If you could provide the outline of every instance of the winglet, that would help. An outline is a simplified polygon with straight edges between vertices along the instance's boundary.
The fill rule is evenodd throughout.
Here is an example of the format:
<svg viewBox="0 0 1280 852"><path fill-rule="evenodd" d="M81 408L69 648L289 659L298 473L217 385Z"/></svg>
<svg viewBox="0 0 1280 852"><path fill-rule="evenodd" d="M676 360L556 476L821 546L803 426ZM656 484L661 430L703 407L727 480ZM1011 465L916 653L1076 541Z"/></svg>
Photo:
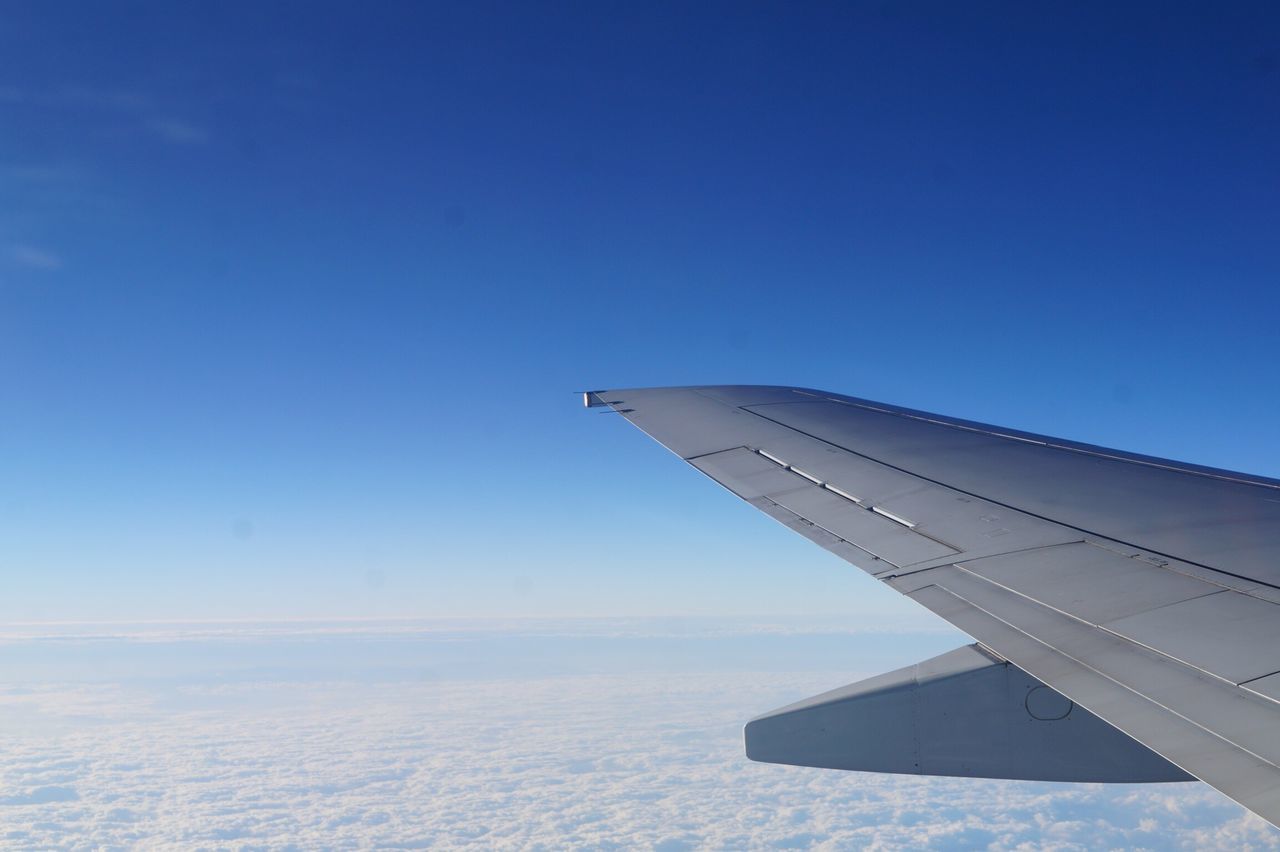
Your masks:
<svg viewBox="0 0 1280 852"><path fill-rule="evenodd" d="M600 396L601 391L588 391L583 393L583 397L584 407L588 408L608 405Z"/></svg>

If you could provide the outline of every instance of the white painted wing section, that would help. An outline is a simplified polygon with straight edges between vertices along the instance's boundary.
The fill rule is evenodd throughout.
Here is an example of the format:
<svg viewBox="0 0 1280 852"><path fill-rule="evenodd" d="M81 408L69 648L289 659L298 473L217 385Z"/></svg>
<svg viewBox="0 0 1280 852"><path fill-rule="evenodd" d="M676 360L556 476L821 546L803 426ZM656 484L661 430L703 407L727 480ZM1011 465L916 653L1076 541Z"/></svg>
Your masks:
<svg viewBox="0 0 1280 852"><path fill-rule="evenodd" d="M1280 482L1118 452L804 389L742 386L594 391L587 400L608 405L694 466L761 510L926 606L1074 701L1275 824L1280 820L1280 558Z"/></svg>

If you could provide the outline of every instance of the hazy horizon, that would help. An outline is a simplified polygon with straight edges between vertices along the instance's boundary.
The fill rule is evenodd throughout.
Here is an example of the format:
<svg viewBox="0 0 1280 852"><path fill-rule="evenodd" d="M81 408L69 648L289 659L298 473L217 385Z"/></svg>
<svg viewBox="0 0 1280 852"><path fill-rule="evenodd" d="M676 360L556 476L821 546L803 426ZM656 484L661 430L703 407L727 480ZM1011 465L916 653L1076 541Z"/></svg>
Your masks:
<svg viewBox="0 0 1280 852"><path fill-rule="evenodd" d="M247 629L171 631L157 628L124 635L0 638L0 843L29 848L79 848L84 845L174 847L445 848L473 843L490 848L900 848L1091 849L1102 845L1172 850L1227 845L1280 848L1272 828L1204 785L1077 785L875 775L752 764L742 754L741 725L751 716L811 694L948 650L968 640L953 631L910 633L829 632L790 623L691 619L673 629L668 620L596 619L592 625L542 623L539 630L480 629L431 631L320 629L275 633Z"/></svg>

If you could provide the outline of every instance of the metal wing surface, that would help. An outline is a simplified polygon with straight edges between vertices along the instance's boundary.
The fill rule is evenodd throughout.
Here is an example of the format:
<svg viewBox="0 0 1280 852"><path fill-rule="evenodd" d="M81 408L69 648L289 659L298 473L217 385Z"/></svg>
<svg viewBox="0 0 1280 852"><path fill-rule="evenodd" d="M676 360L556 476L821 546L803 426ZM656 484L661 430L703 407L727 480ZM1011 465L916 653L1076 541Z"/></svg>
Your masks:
<svg viewBox="0 0 1280 852"><path fill-rule="evenodd" d="M1275 824L1280 813L1280 482L997 428L814 390L787 387L709 386L595 391L585 395L588 406L609 406L692 465L755 507L935 612L995 652L1150 749Z"/></svg>

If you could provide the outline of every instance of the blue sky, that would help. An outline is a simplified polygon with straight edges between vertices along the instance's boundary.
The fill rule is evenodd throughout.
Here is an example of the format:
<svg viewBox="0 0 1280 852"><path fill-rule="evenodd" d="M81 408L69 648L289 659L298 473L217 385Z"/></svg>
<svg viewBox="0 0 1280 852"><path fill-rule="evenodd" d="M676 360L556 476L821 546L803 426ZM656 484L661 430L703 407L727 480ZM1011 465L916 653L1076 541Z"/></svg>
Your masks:
<svg viewBox="0 0 1280 852"><path fill-rule="evenodd" d="M7 578L2 620L359 616L834 613L867 620L926 619L849 568L725 495L622 422L580 410L573 391L598 387L726 382L799 384L1190 461L1280 476L1274 367L1280 163L1280 12L1268 4L851 4L428 4L11 4L0 32L0 447L0 567Z"/></svg>

